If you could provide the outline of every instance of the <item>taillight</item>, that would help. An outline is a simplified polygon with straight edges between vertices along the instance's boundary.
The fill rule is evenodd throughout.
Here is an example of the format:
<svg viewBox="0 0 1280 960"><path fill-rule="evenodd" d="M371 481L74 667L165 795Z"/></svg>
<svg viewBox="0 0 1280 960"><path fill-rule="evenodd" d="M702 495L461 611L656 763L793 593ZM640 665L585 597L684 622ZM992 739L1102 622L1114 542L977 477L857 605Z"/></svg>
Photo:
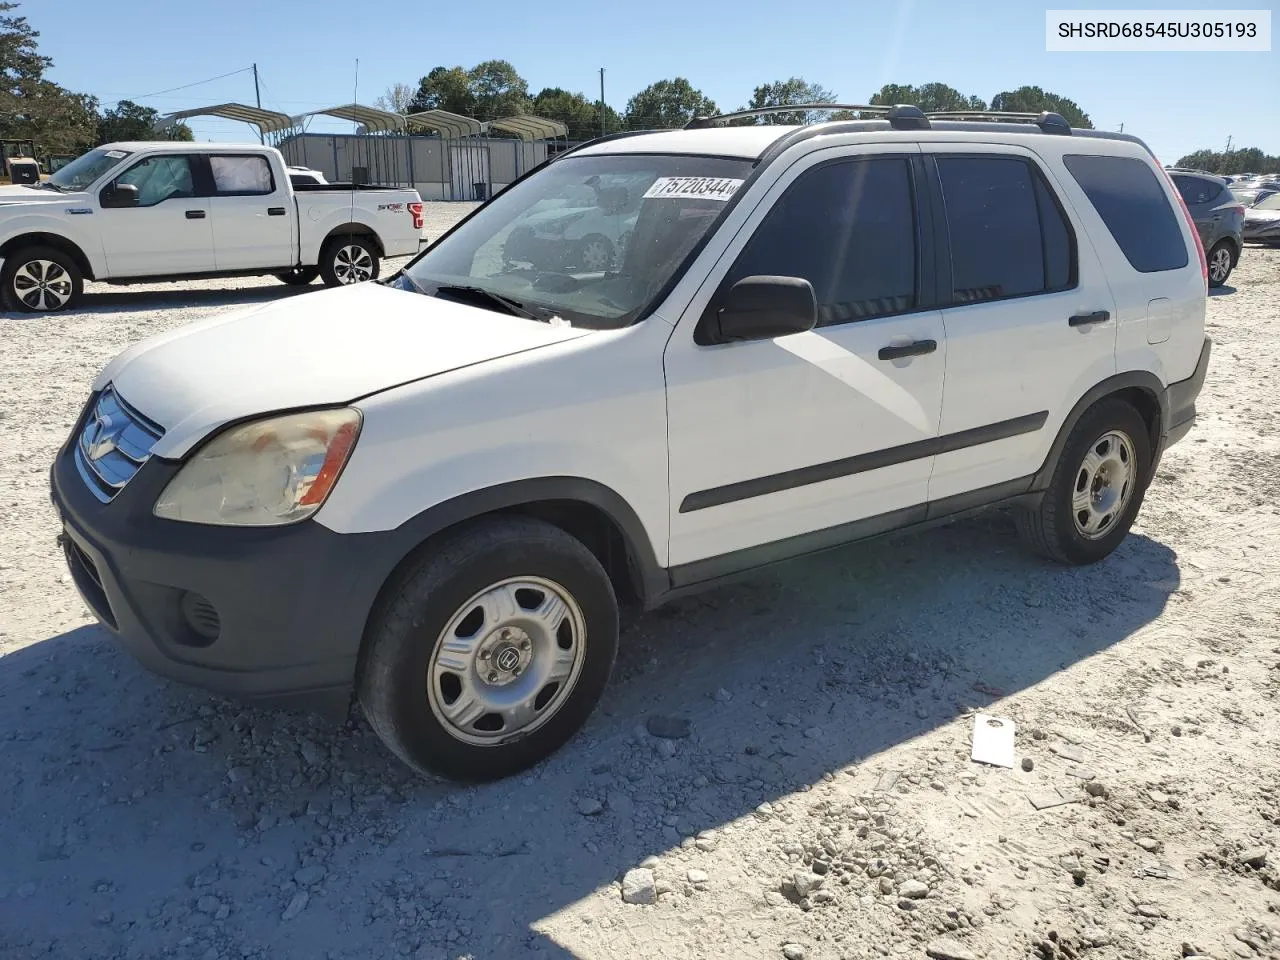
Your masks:
<svg viewBox="0 0 1280 960"><path fill-rule="evenodd" d="M406 205L412 218L414 228L419 230L423 228L424 222L423 212L424 204L420 202L412 202Z"/></svg>
<svg viewBox="0 0 1280 960"><path fill-rule="evenodd" d="M1208 266L1205 253L1198 229L1181 194L1177 189L1167 171L1160 167L1161 171L1164 175L1168 184L1178 203L1191 234L1194 239L1200 263L1203 281L1207 293L1208 287Z"/></svg>
<svg viewBox="0 0 1280 960"><path fill-rule="evenodd" d="M1245 214L1246 208L1242 205L1237 205L1232 208L1232 211L1242 216Z"/></svg>

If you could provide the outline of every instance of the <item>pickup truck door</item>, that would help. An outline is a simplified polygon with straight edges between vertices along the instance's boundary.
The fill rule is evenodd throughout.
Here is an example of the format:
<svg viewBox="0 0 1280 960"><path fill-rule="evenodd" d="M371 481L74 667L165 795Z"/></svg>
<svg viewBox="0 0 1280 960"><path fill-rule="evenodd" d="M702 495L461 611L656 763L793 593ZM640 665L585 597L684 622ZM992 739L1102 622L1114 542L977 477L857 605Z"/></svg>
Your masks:
<svg viewBox="0 0 1280 960"><path fill-rule="evenodd" d="M287 176L277 176L267 155L254 153L206 154L212 181L210 202L215 260L218 271L267 268L289 268L297 264L296 228L297 213Z"/></svg>
<svg viewBox="0 0 1280 960"><path fill-rule="evenodd" d="M150 154L131 164L99 193L99 223L104 255L111 279L209 272L215 267L208 198L199 197L196 157L188 154ZM138 205L129 207L101 207L102 197L119 183L138 187Z"/></svg>
<svg viewBox="0 0 1280 960"><path fill-rule="evenodd" d="M893 526L923 518L940 419L946 346L940 313L934 306L928 209L915 196L922 170L917 147L863 145L826 149L805 155L780 174L715 262L677 324L663 357L668 387L670 506L670 561L674 580L691 583L858 535L848 524ZM812 282L819 306L818 326L810 331L771 339L702 346L694 341L695 327L733 282L752 275L800 276Z"/></svg>

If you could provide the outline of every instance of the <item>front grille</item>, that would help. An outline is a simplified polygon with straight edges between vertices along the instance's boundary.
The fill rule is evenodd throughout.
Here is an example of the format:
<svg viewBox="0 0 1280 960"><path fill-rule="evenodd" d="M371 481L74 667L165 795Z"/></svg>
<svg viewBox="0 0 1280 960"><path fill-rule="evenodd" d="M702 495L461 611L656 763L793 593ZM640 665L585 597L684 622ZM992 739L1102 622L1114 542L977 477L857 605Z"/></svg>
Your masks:
<svg viewBox="0 0 1280 960"><path fill-rule="evenodd" d="M164 430L131 407L109 385L99 396L76 442L74 458L78 471L94 496L104 503L111 501L148 459L155 444L163 436Z"/></svg>

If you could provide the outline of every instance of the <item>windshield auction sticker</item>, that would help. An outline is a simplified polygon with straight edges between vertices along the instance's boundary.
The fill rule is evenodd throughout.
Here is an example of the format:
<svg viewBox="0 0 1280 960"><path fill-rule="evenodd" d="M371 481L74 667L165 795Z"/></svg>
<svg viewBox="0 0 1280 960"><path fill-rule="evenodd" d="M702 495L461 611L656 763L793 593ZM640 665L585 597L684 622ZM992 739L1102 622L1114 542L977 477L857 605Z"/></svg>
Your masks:
<svg viewBox="0 0 1280 960"><path fill-rule="evenodd" d="M661 177L656 179L643 195L643 199L656 198L689 198L727 202L745 181L740 179L697 177Z"/></svg>

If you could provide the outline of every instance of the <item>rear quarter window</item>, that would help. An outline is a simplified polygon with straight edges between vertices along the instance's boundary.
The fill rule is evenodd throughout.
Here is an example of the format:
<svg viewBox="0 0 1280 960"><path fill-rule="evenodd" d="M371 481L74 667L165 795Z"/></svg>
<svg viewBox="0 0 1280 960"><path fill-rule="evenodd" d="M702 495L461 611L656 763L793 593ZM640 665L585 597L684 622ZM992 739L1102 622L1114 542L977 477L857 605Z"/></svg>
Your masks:
<svg viewBox="0 0 1280 960"><path fill-rule="evenodd" d="M1096 155L1068 155L1063 158L1067 169L1085 193L1132 267L1137 271L1147 273L1181 269L1189 264L1189 254L1175 213L1157 177L1145 162L1132 158Z"/></svg>

